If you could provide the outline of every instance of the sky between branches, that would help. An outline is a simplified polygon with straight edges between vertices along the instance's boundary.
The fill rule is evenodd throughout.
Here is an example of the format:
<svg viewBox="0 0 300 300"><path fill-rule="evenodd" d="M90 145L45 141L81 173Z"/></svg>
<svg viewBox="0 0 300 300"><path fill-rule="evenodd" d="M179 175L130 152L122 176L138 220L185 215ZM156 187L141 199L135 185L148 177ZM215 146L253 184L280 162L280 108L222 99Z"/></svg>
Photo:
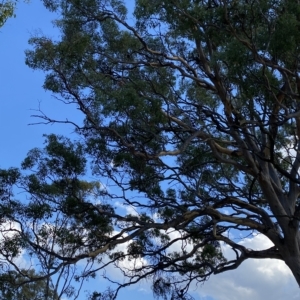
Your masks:
<svg viewBox="0 0 300 300"><path fill-rule="evenodd" d="M8 20L4 27L0 29L0 61L1 69L0 76L1 80L0 89L0 139L1 143L0 152L0 168L17 167L30 149L36 147L42 147L44 139L42 135L46 133L64 134L72 138L73 128L69 125L46 126L42 125L28 126L29 123L33 123L39 121L30 117L39 106L47 115L62 119L78 114L78 120L80 120L80 115L77 111L54 100L49 93L45 92L42 87L44 78L44 73L30 70L25 64L25 56L24 52L28 47L28 39L33 35L43 33L51 37L57 36L58 32L53 26L51 21L55 16L45 10L41 1L31 0L29 4L23 3L18 3L15 19ZM195 299L208 300L216 300L255 299L260 300L268 298L273 300L290 299L299 299L300 291L288 268L281 262L268 260L258 261L251 260L245 263L237 270L212 277L208 282L191 290ZM139 299L147 300L153 298L151 290L147 283L143 283L122 291L118 299L123 300L128 299L132 300ZM258 249L267 247L269 242L260 235L242 242L245 244ZM97 278L86 285L83 289L96 288L104 290L107 284L106 282ZM134 6L134 0L127 0L128 7ZM224 253L230 255L230 249L224 248ZM111 268L107 271L114 275L115 270Z"/></svg>

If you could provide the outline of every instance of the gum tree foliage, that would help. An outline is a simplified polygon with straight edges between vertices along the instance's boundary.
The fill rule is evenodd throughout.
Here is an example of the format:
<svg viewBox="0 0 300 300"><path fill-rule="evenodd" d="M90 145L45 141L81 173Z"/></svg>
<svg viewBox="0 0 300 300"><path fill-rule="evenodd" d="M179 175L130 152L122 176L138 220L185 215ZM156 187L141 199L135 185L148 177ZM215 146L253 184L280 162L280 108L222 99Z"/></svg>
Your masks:
<svg viewBox="0 0 300 300"><path fill-rule="evenodd" d="M59 120L40 112L41 123L69 123L74 125L82 143L84 152L80 157L88 156L91 161L94 178L107 179L107 188L101 190L106 201L94 204L82 197L67 196L71 189L77 196L80 189L80 160L68 160L67 168L61 159L48 165L36 155L29 155L39 170L22 181L30 195L28 207L34 207L31 214L11 212L10 218L50 219L53 209L67 217L70 229L65 236L58 231L57 247L49 249L47 243L40 246L25 229L21 229L19 244L12 243L17 249L32 247L41 254L53 257L55 266L49 275L84 258L96 263L96 271L111 263L122 270L125 281L119 282L109 279L120 288L147 279L152 279L154 294L165 299L184 299L191 283L204 281L211 275L238 268L245 260L270 258L284 261L300 285L299 180L300 153L299 148L300 125L299 88L300 4L293 0L243 0L200 0L136 1L133 14L127 12L126 3L116 0L76 0L64 1L44 0L46 7L62 16L55 24L61 29L61 38L57 40L41 36L30 39L32 50L27 51L27 65L34 69L43 70L46 74L44 88L53 92L56 98L80 110L85 118L81 124L78 120ZM267 249L259 250L246 248L232 237L238 232L239 236L262 234L275 245ZM233 249L236 258L229 260L223 257L220 243L224 243ZM126 214L113 208L116 201L121 201L136 213ZM107 297L112 294L93 294L94 299ZM122 264L127 259L134 261L134 267ZM94 274L92 270L82 276Z"/></svg>
<svg viewBox="0 0 300 300"><path fill-rule="evenodd" d="M18 2L18 0L0 0L0 28L5 24L8 19L12 17L16 17L15 10L16 12L16 6ZM29 0L24 0L24 3L28 3L31 1Z"/></svg>
<svg viewBox="0 0 300 300"><path fill-rule="evenodd" d="M21 275L14 271L9 271L6 273L0 275L0 295L1 299L10 300L33 300L48 299L59 300L58 295L54 291L54 287L48 284L48 280L42 280L30 282L29 284L21 285L24 280L24 276L29 275L30 277L39 276L32 270L29 271L25 270L20 271L24 273Z"/></svg>
<svg viewBox="0 0 300 300"><path fill-rule="evenodd" d="M110 218L98 211L110 212L111 208L105 204L102 198L102 204L96 203L102 196L103 192L99 182L88 182L79 178L85 173L86 163L83 147L77 143L71 143L68 139L50 134L46 139L46 145L44 149L34 149L30 151L22 164L23 174L17 169L0 170L0 241L0 288L6 299L17 299L21 295L33 299L33 294L39 299L51 300L68 299L77 299L81 289L84 279L92 277L91 269L94 263L90 258L95 250L106 246L106 241L110 236L112 229ZM85 258L78 268L74 263ZM101 257L97 260L101 264ZM14 196L18 194L18 200Z"/></svg>
<svg viewBox="0 0 300 300"><path fill-rule="evenodd" d="M0 27L2 27L4 25L8 18L9 18L14 16L14 12L16 3L15 1L0 1Z"/></svg>

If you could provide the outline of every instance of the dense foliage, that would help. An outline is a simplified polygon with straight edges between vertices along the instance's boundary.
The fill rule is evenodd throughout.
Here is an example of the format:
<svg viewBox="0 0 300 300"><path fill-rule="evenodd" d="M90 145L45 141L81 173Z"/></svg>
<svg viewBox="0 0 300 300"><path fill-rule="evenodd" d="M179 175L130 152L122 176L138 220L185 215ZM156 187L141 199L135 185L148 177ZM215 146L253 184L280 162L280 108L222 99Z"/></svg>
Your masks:
<svg viewBox="0 0 300 300"><path fill-rule="evenodd" d="M48 299L59 300L58 295L54 292L54 288L52 284L51 280L47 279L37 281L33 281L27 280L26 284L26 276L29 274L30 278L37 277L41 275L35 274L34 270L19 270L20 272L13 271L9 271L0 275L0 299L11 300L35 300Z"/></svg>
<svg viewBox="0 0 300 300"><path fill-rule="evenodd" d="M15 3L16 5L15 1L1 1L0 4L0 27L2 27L7 20L9 18L13 16L14 15Z"/></svg>
<svg viewBox="0 0 300 300"><path fill-rule="evenodd" d="M69 123L75 126L80 142L74 143L62 137L48 136L45 150L33 149L23 163L24 175L16 169L1 170L1 205L4 225L12 222L15 227L13 235L5 236L0 252L11 265L22 249L44 262L43 268L46 278L74 267L74 279L81 280L112 264L121 269L125 279L121 282L112 281L120 288L151 278L155 295L168 299L185 299L191 282L204 281L211 275L237 268L243 261L253 258L272 258L285 261L300 285L299 180L300 152L299 60L300 34L300 6L297 1L171 0L136 0L133 12L130 1L124 3L118 0L44 0L46 8L61 14L61 19L55 22L62 32L59 40L39 36L31 39L26 61L31 68L46 72L44 88L53 92L58 99L79 109L85 120L57 120L43 112L38 115L42 123ZM275 246L260 251L245 247L235 239L235 232L241 237L259 233L265 235ZM235 260L227 260L222 253L220 243L228 244L236 254ZM14 184L26 192L27 200L16 200L12 194ZM93 299L109 299L117 296L110 290L105 294L93 293ZM87 160L91 166L93 182L85 181ZM85 270L76 270L76 263L82 260L88 264ZM128 215L115 204L121 202L127 205ZM126 260L134 262L123 267Z"/></svg>

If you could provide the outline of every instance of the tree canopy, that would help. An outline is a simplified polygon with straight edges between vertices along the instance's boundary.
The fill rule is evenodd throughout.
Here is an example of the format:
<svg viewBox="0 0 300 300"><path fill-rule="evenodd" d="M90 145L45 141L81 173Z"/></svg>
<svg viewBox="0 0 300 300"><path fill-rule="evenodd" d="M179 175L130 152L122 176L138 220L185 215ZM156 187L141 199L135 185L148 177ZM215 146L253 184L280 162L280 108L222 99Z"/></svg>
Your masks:
<svg viewBox="0 0 300 300"><path fill-rule="evenodd" d="M6 237L0 248L0 253L11 265L20 251L27 251L44 262L45 278L74 267L74 279L80 280L96 274L111 264L123 270L124 282L110 281L117 285L116 292L93 293L94 300L115 298L119 289L146 279L152 279L154 294L165 299L188 299L189 284L194 281L203 282L212 275L238 268L245 260L270 258L284 261L300 285L300 234L299 230L300 104L299 50L300 6L297 0L247 0L243 1L225 0L183 0L153 1L137 0L133 11L126 9L126 2L115 0L44 0L46 7L62 16L56 23L62 34L57 41L43 35L30 39L31 49L26 52L26 62L29 67L45 71L44 89L54 92L55 98L82 111L83 120L59 120L43 111L36 115L42 123L67 123L75 126L78 142L52 135L47 137L45 150L33 149L23 163L24 173L16 169L1 170L2 224L15 223L14 234ZM235 239L235 232L241 237L258 234L264 235L274 244L271 248L260 250L246 248ZM221 243L233 248L236 258L229 260L223 256ZM12 193L14 184L27 193L27 199L16 200ZM87 262L87 270L76 272L76 264L80 261ZM124 203L130 213L125 214L115 206L117 201ZM91 167L93 182L86 181L87 166ZM122 264L124 260L135 261L131 268Z"/></svg>
<svg viewBox="0 0 300 300"><path fill-rule="evenodd" d="M51 284L52 282L47 279L43 280L28 282L27 284L23 284L27 275L28 275L32 278L35 277L39 277L39 274L35 274L35 270L20 270L20 272L13 271L9 271L0 275L0 293L1 299L10 300L38 300L45 299L58 300L58 295L55 293L54 288Z"/></svg>
<svg viewBox="0 0 300 300"><path fill-rule="evenodd" d="M7 20L9 18L13 16L14 15L15 5L16 4L15 1L1 1L0 4L0 27L2 27Z"/></svg>

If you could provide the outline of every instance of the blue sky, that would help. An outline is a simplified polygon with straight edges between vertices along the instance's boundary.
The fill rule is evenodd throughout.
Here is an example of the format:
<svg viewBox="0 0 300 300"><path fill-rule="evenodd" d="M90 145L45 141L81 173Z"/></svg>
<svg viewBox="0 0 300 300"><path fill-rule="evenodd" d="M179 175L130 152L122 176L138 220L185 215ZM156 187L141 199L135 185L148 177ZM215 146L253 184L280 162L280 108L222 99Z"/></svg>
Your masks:
<svg viewBox="0 0 300 300"><path fill-rule="evenodd" d="M29 69L25 64L25 56L24 52L28 47L28 39L33 35L41 33L54 38L58 33L51 23L54 16L45 9L40 1L31 0L29 4L19 2L16 14L16 18L8 20L4 27L0 29L0 51L1 69L0 76L1 80L0 91L0 138L1 142L0 153L0 168L6 168L12 166L18 166L29 150L35 147L41 147L44 140L43 133L57 133L70 136L74 129L68 125L38 125L30 126L27 124L39 121L30 117L39 106L47 115L62 119L71 116L80 120L80 116L77 110L64 105L54 100L52 96L42 88L44 77L43 73ZM208 300L246 300L255 299L260 300L268 298L275 300L280 300L284 298L299 299L300 293L295 281L283 263L269 260L271 261L253 261L243 264L239 270L212 277L210 281L202 286L193 286L194 295L195 299ZM150 288L146 283L122 291L118 299L122 300L129 299L133 300L142 298L146 300L153 298ZM243 241L249 246L258 248L266 246L268 242L260 236ZM89 282L83 289L96 288L102 289L106 288L106 283L97 279ZM223 249L230 257L230 248ZM129 6L135 1L128 1Z"/></svg>
<svg viewBox="0 0 300 300"><path fill-rule="evenodd" d="M52 132L68 134L72 133L72 128L67 126L30 126L27 124L39 121L30 117L35 112L31 109L37 109L40 105L43 110L51 115L60 111L62 115L67 112L66 108L57 102L52 101L51 95L42 88L44 76L42 72L34 71L28 68L25 64L25 56L24 52L28 45L28 40L31 36L41 32L53 37L56 33L51 23L52 15L46 11L40 1L31 1L29 4L19 3L16 11L17 17L8 20L4 27L0 29L1 86L0 93L1 100L0 105L0 129L1 141L0 155L1 159L0 164L2 168L14 165L18 165L26 155L27 151L36 146L41 146L44 139L42 134Z"/></svg>

